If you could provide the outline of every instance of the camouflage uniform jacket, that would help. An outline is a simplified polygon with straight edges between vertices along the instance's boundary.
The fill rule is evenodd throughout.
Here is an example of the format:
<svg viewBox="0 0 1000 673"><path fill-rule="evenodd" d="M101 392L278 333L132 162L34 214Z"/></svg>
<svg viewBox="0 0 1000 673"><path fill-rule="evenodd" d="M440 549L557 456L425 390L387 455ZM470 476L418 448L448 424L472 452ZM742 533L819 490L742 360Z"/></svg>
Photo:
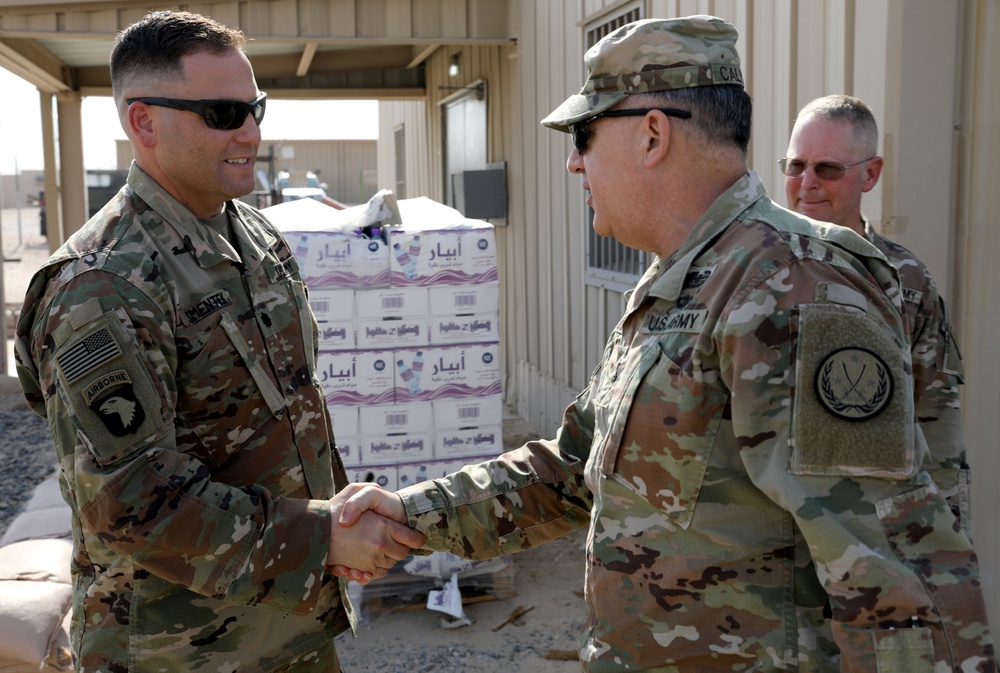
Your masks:
<svg viewBox="0 0 1000 673"><path fill-rule="evenodd" d="M963 363L946 311L944 301L929 270L924 263L906 248L876 232L867 219L862 216L866 236L896 268L899 274L910 338L916 412L932 458L932 465L927 469L960 518L963 528L971 537L971 485L962 426L959 387L964 381Z"/></svg>
<svg viewBox="0 0 1000 673"><path fill-rule="evenodd" d="M230 238L197 219L134 165L126 186L37 272L29 287L17 328L18 374L34 411L48 418L60 462L62 491L73 512L75 590L71 636L79 671L267 671L287 665L294 671L337 671L333 637L354 622L346 587L326 569L331 516L327 499L348 482L335 446L325 400L315 375L316 326L294 258L284 239L258 212L238 202L227 203Z"/></svg>
<svg viewBox="0 0 1000 673"><path fill-rule="evenodd" d="M774 204L753 172L716 200L674 256L656 260L629 296L626 313L613 332L589 387L569 407L555 440L536 441L494 459L401 491L411 525L428 535L428 547L477 559L517 552L588 524L585 595L592 615L581 636L580 659L586 671L706 672L711 671L905 671L913 673L993 669L992 648L974 552L929 476L921 468L928 454L914 418L909 358L896 274L874 247L852 232L806 220Z"/></svg>

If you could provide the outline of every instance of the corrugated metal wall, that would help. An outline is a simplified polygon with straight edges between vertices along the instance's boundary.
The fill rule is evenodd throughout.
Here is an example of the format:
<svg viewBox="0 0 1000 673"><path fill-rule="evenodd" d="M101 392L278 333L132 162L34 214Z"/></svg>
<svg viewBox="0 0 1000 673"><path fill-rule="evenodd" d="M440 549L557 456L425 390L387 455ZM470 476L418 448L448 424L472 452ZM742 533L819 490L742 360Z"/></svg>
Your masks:
<svg viewBox="0 0 1000 673"><path fill-rule="evenodd" d="M996 515L1000 508L1000 450L1000 360L997 356L997 346L1000 342L1000 268L1000 227L996 226L1000 205L1000 191L997 187L1000 173L1000 67L1000 4L992 0L977 0L967 4L963 18L965 27L960 43L963 48L961 74L960 116L956 131L959 137L958 169L951 179L956 187L957 205L954 220L958 298L951 306L957 317L955 325L966 363L966 384L963 398L966 439L974 471L973 502L975 540L990 608L995 640L1000 629L1000 531Z"/></svg>

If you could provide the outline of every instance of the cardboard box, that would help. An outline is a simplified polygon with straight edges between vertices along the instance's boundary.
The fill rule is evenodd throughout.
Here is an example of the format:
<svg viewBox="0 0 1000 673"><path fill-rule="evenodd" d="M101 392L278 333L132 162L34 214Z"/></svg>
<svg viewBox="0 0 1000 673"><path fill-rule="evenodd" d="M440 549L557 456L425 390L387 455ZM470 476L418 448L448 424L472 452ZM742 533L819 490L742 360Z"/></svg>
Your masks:
<svg viewBox="0 0 1000 673"><path fill-rule="evenodd" d="M361 454L363 463L369 465L382 465L426 461L431 459L433 455L433 433L428 433L361 435Z"/></svg>
<svg viewBox="0 0 1000 673"><path fill-rule="evenodd" d="M328 322L338 322L351 321L355 314L355 289L321 289L315 290L309 289L309 304L320 326Z"/></svg>
<svg viewBox="0 0 1000 673"><path fill-rule="evenodd" d="M479 284L475 285L436 286L427 288L429 297L431 315L446 316L499 313L499 284Z"/></svg>
<svg viewBox="0 0 1000 673"><path fill-rule="evenodd" d="M358 319L356 336L358 344L364 348L381 348L388 349L412 346L423 346L430 343L430 331L427 316L390 319L380 319L376 318Z"/></svg>
<svg viewBox="0 0 1000 673"><path fill-rule="evenodd" d="M432 316L429 335L429 343L434 344L483 343L499 341L498 314L486 314L484 315L450 316Z"/></svg>
<svg viewBox="0 0 1000 673"><path fill-rule="evenodd" d="M391 273L390 282L392 287L407 286L463 285L469 284L498 283L495 237L492 225L486 223L481 226L469 225L461 228L439 229L389 229L388 240Z"/></svg>
<svg viewBox="0 0 1000 673"><path fill-rule="evenodd" d="M426 316L428 312L428 288L422 287L398 287L388 288L359 289L355 291L355 314L360 318L385 318Z"/></svg>
<svg viewBox="0 0 1000 673"><path fill-rule="evenodd" d="M353 350L357 349L356 334L356 327L354 321L339 321L319 324L319 349L325 351L340 351Z"/></svg>
<svg viewBox="0 0 1000 673"><path fill-rule="evenodd" d="M418 463L406 463L397 465L397 478L398 488L404 488L411 485L425 481L431 478L430 474L430 470L432 463L426 462L420 462Z"/></svg>
<svg viewBox="0 0 1000 673"><path fill-rule="evenodd" d="M329 406L351 406L389 404L395 402L395 377L393 363L394 352L389 350L379 350L367 351L353 350L355 351L320 351L317 363L317 375L322 386Z"/></svg>
<svg viewBox="0 0 1000 673"><path fill-rule="evenodd" d="M435 434L434 447L434 459L453 459L466 458L470 460L477 457L494 457L503 453L503 441L501 425L494 425L468 429L438 429Z"/></svg>
<svg viewBox="0 0 1000 673"><path fill-rule="evenodd" d="M396 349L393 355L393 363L396 374L395 391L395 403L417 400L458 399L485 397L502 393L499 366L499 343L432 346L414 349Z"/></svg>
<svg viewBox="0 0 1000 673"><path fill-rule="evenodd" d="M360 456L360 438L356 435L346 436L336 432L336 429L334 432L336 446L341 456L341 460L346 468L354 466L360 465L361 461Z"/></svg>
<svg viewBox="0 0 1000 673"><path fill-rule="evenodd" d="M425 402L412 402L410 403L361 407L359 415L360 427L360 434L371 436L381 434L416 434L430 433L433 429L433 416L431 403Z"/></svg>
<svg viewBox="0 0 1000 673"><path fill-rule="evenodd" d="M433 401L434 428L439 429L448 429L471 428L496 425L501 425L503 418L503 408L502 395L498 394L493 396L458 399L441 399Z"/></svg>
<svg viewBox="0 0 1000 673"><path fill-rule="evenodd" d="M310 290L369 288L389 285L390 275L388 247L381 238L369 239L357 234L335 231L313 230L285 231L285 236L293 247L302 272L303 278Z"/></svg>
<svg viewBox="0 0 1000 673"><path fill-rule="evenodd" d="M373 466L369 465L357 466L347 470L349 479L354 483L374 483L384 489L394 491L398 489L398 482L396 465L383 465Z"/></svg>

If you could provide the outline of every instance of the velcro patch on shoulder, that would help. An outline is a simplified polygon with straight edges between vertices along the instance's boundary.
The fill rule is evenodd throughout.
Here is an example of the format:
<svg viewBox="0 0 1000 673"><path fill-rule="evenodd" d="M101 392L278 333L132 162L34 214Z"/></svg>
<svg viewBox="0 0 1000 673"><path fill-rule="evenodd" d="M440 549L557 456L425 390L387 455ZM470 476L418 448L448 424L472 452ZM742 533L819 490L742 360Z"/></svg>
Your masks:
<svg viewBox="0 0 1000 673"><path fill-rule="evenodd" d="M863 311L845 305L812 304L799 307L795 334L796 378L792 404L792 456L790 470L795 474L878 476L901 479L911 476L915 470L913 386L904 354L887 329Z"/></svg>
<svg viewBox="0 0 1000 673"><path fill-rule="evenodd" d="M60 392L74 423L83 435L97 463L103 466L113 463L146 445L160 427L162 400L147 369L116 314L112 312L102 315L73 334L57 349L54 359L54 368Z"/></svg>

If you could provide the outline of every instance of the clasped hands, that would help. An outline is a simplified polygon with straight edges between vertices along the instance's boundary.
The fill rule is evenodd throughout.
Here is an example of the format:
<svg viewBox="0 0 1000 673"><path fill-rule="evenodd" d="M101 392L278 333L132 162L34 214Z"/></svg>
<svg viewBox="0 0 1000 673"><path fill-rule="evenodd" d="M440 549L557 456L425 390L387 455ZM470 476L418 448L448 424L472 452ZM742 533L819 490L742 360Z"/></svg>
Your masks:
<svg viewBox="0 0 1000 673"><path fill-rule="evenodd" d="M344 577L365 585L373 579L384 577L389 569L409 554L409 550L422 547L426 541L425 535L406 526L406 513L401 498L393 492L384 490L373 484L352 483L339 492L330 500L332 514L330 547L327 562L336 576Z"/></svg>

